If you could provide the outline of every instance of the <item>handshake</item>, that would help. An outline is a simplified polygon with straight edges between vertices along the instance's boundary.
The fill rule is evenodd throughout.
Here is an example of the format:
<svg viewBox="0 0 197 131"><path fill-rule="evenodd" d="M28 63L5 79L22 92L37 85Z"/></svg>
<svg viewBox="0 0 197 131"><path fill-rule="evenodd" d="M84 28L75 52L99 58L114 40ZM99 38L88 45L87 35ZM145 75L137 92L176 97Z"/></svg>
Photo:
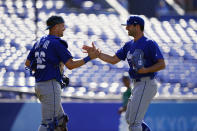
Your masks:
<svg viewBox="0 0 197 131"><path fill-rule="evenodd" d="M88 53L88 56L92 59L98 58L101 53L101 52L98 48L97 50L93 42L92 43L92 47L85 45L83 45L82 49L85 50L84 53Z"/></svg>

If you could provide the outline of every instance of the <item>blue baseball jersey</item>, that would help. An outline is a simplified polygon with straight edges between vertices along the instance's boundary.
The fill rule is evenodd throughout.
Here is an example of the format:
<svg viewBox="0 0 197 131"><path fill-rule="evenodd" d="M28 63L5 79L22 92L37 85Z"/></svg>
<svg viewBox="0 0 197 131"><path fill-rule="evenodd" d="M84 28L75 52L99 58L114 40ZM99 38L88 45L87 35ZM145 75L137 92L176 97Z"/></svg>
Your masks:
<svg viewBox="0 0 197 131"><path fill-rule="evenodd" d="M129 72L131 78L134 79L141 79L139 78L148 76L153 77L157 74L156 72L152 73L140 74L136 72L133 68L132 58L133 54L136 49L142 51L144 55L143 57L144 61L144 68L149 67L157 63L158 59L164 59L164 58L159 48L158 44L154 41L149 39L144 36L138 40L136 41L132 40L128 42L124 43L126 44L116 52L116 56L121 60L126 60L126 58L130 67Z"/></svg>
<svg viewBox="0 0 197 131"><path fill-rule="evenodd" d="M61 75L59 67L60 62L62 62L65 64L72 56L70 52L69 52L67 48L68 46L67 44L63 44L64 41L62 40L58 37L52 35L49 35L42 37L40 40L35 43L28 56L27 59L31 61L36 61L36 69L35 76L36 82L47 81L47 80L56 79L59 83L61 80Z"/></svg>

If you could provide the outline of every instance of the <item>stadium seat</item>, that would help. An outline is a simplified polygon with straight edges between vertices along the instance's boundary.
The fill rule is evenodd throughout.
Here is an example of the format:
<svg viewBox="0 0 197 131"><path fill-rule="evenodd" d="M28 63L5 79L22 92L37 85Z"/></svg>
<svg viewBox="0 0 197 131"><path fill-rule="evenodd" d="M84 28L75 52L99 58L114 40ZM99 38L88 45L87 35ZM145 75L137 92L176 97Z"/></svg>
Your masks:
<svg viewBox="0 0 197 131"><path fill-rule="evenodd" d="M110 54L114 54L126 41L130 40L125 29L121 25L122 19L118 14L112 13L107 13L95 14L91 13L87 14L74 11L70 11L66 10L68 5L65 4L63 0L57 1L59 2L39 0L37 6L39 12L38 17L38 21L37 36L34 35L36 27L34 19L34 10L32 9L34 6L31 0L27 1L23 0L17 4L14 0L0 2L1 11L0 18L0 59L0 65L1 69L0 74L4 80L1 79L0 84L2 86L17 87L27 87L32 88L35 84L34 78L25 70L24 63L28 53L35 42L35 38L40 38L43 34L47 34L44 23L48 17L53 14L59 14L65 19L66 29L63 39L67 40L71 52L74 58L81 58L87 55L83 53L81 48L83 44L91 44L92 41L95 41L96 46ZM171 94L178 94L185 95L190 94L197 95L196 85L197 72L197 66L196 62L197 58L197 35L196 18L184 19L184 17L175 19L171 18L165 20L154 18L149 18L142 16L146 19L145 35L157 41L160 46L166 60L166 69L158 73L158 78L161 84L159 87L158 91L160 95ZM70 86L63 91L70 97L74 94L78 96L91 96L98 95L102 97L108 94L113 94L120 95L124 88L121 81L124 72L129 69L127 62L121 62L115 65L111 65L96 59L97 60L92 61L80 68L70 71L65 71L70 79Z"/></svg>

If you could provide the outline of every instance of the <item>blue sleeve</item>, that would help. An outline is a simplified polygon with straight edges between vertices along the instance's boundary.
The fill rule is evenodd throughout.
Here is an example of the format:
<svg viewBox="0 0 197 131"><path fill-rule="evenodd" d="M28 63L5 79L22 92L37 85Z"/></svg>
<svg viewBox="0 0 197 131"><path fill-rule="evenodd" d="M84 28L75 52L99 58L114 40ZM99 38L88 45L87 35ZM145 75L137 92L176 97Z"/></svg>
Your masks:
<svg viewBox="0 0 197 131"><path fill-rule="evenodd" d="M150 51L150 54L153 60L156 61L159 59L164 59L164 58L160 49L159 48L158 44L156 42L152 41L149 47Z"/></svg>
<svg viewBox="0 0 197 131"><path fill-rule="evenodd" d="M35 52L34 54L35 50L34 47L36 46L34 45L35 46L31 49L27 57L28 60L32 61L33 60L35 56L34 57Z"/></svg>
<svg viewBox="0 0 197 131"><path fill-rule="evenodd" d="M63 45L63 44L58 41L57 41L55 45L56 52L57 54L60 58L63 63L65 63L71 58L73 58L71 54L68 50L66 46Z"/></svg>
<svg viewBox="0 0 197 131"><path fill-rule="evenodd" d="M125 60L127 56L127 52L128 48L127 49L128 43L124 43L126 44L116 52L116 56L121 60Z"/></svg>

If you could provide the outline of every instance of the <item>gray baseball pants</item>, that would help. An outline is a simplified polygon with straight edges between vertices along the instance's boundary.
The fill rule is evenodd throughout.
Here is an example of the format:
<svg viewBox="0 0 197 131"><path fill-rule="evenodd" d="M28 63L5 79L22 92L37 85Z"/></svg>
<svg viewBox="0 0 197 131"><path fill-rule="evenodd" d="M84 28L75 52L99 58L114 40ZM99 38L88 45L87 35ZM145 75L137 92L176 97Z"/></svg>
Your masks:
<svg viewBox="0 0 197 131"><path fill-rule="evenodd" d="M129 125L129 131L142 131L141 123L144 118L146 112L151 101L156 94L157 92L157 81L154 79L150 79L149 77L145 77L140 79L142 80L139 82L133 82L134 86L131 97L129 98L126 113L126 118L127 122Z"/></svg>
<svg viewBox="0 0 197 131"><path fill-rule="evenodd" d="M41 103L42 115L42 124L48 125L47 124L51 123L54 117L60 118L63 114L64 116L64 111L62 107L61 100L61 88L59 83L54 79L42 82L40 82L36 83L35 87L35 91L37 96L39 99ZM41 124L38 130L41 131L47 131L47 127L42 125ZM59 121L59 125L61 122L63 121Z"/></svg>

